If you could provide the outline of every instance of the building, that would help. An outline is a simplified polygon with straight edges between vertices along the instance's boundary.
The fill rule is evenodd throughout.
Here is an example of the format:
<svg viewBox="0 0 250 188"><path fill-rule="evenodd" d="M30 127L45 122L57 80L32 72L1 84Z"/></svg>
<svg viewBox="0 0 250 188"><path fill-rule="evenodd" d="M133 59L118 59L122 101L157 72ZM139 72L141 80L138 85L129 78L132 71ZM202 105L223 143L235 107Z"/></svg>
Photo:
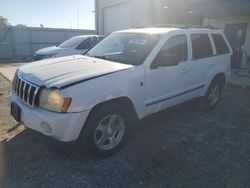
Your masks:
<svg viewBox="0 0 250 188"><path fill-rule="evenodd" d="M109 34L114 31L124 29L151 26L165 24L177 24L210 25L218 28L224 30L233 49L234 53L232 60L232 66L236 68L240 67L243 68L247 68L247 60L245 52L250 56L250 0L191 0L187 1L179 0L95 0L96 12L96 29L98 34ZM244 50L240 47L244 44Z"/></svg>
<svg viewBox="0 0 250 188"><path fill-rule="evenodd" d="M232 62L233 68L244 68L242 69L250 68L247 62L247 55L250 56L250 0L228 0L220 1L218 0L214 2L202 5L198 5L193 7L193 14L198 15L203 17L203 25L210 25L220 29L224 31L232 47L234 54L232 58Z"/></svg>
<svg viewBox="0 0 250 188"><path fill-rule="evenodd" d="M181 0L177 1L173 0L165 1L167 0L95 0L96 8L96 29L99 34L108 34L112 32L112 31L130 28L150 26L155 25L172 23L177 24L183 23L198 24L202 24L202 20L201 16L196 15L195 18L192 14L191 6L193 1L202 1L200 0L190 0L186 2Z"/></svg>

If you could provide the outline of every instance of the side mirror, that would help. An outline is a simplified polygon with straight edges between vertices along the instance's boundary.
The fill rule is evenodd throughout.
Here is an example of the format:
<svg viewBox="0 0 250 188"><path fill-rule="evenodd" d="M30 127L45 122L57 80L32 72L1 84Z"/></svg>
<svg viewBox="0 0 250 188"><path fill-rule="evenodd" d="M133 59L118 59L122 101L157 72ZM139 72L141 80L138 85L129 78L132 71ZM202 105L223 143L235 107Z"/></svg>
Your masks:
<svg viewBox="0 0 250 188"><path fill-rule="evenodd" d="M175 66L179 64L178 59L176 55L175 54L163 53L159 53L157 57L155 59L151 65L151 69L155 69L159 67L171 66Z"/></svg>

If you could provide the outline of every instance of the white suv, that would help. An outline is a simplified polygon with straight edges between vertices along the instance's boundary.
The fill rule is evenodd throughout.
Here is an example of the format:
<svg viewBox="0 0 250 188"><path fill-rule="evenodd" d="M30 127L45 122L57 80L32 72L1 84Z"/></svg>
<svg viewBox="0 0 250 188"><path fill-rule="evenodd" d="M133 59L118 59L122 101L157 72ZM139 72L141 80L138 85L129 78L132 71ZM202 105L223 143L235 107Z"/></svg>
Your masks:
<svg viewBox="0 0 250 188"><path fill-rule="evenodd" d="M124 142L129 128L133 121L170 107L195 98L201 98L207 108L211 109L217 105L223 88L230 72L230 58L232 50L222 31L214 29L188 28L143 28L120 31L112 33L88 52L85 56L81 55L64 57L45 60L25 65L17 70L13 83L13 90L10 96L11 114L17 121L32 129L65 142L76 140L88 147L92 154L96 156L108 156L118 151Z"/></svg>

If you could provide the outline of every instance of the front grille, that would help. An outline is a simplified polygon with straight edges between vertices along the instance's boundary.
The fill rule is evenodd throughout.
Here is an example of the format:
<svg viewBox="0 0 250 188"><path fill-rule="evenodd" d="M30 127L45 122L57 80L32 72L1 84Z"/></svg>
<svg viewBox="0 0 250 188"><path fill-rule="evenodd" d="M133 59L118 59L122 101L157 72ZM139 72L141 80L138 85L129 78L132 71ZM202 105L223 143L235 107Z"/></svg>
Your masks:
<svg viewBox="0 0 250 188"><path fill-rule="evenodd" d="M32 106L36 106L38 103L38 95L39 87L24 80L20 78L16 75L15 76L12 82L12 86L13 90L17 96L18 96L20 100Z"/></svg>

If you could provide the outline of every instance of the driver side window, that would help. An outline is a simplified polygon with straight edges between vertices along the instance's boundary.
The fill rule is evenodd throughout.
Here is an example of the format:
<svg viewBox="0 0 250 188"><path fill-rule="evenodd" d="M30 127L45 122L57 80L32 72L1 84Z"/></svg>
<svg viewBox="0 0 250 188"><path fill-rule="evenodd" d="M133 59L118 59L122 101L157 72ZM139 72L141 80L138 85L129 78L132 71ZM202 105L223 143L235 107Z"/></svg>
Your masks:
<svg viewBox="0 0 250 188"><path fill-rule="evenodd" d="M166 42L162 48L162 50L161 48L162 53L170 54L176 56L178 62L185 61L187 60L187 53L188 55L187 48L187 40L186 35L179 35L172 37L166 41Z"/></svg>
<svg viewBox="0 0 250 188"><path fill-rule="evenodd" d="M177 35L173 37L172 37L166 41L159 53L157 55L150 67L151 69L155 69L159 67L174 66L178 65L179 62L186 61L188 56L187 47L187 40L186 35Z"/></svg>

